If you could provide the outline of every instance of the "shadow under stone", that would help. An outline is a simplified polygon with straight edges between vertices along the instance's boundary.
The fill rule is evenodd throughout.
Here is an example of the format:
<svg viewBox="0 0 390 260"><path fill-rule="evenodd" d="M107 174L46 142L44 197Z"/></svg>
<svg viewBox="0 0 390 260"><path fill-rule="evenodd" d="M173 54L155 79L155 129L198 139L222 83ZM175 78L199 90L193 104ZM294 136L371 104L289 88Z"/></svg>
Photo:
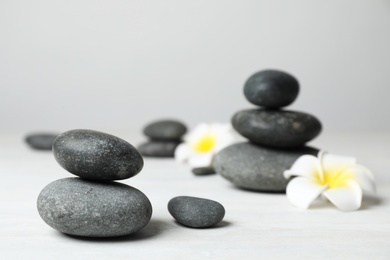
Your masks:
<svg viewBox="0 0 390 260"><path fill-rule="evenodd" d="M173 222L179 226L186 228L197 230L200 230L215 229L227 227L232 225L232 223L227 221L222 220L222 221L215 225L207 227L192 227L184 225L175 220Z"/></svg>
<svg viewBox="0 0 390 260"><path fill-rule="evenodd" d="M138 241L148 239L150 239L161 234L166 227L167 223L163 221L159 220L154 220L152 219L144 228L135 233L129 235L114 237L87 237L72 235L63 233L59 233L63 236L82 241L99 242L111 243L112 242L116 243L117 242L125 242Z"/></svg>

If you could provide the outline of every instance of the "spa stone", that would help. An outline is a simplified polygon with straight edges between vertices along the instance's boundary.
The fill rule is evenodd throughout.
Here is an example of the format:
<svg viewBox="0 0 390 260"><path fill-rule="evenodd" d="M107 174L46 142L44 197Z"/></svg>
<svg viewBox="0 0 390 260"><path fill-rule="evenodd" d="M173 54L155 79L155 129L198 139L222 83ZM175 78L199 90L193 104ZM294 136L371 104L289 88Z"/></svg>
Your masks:
<svg viewBox="0 0 390 260"><path fill-rule="evenodd" d="M126 179L134 176L142 170L144 162L142 157L135 147L123 140L115 136L100 132L91 130L71 130L59 135L55 140L53 144L53 153L56 160L63 168L71 173L86 179L101 181L106 181Z"/></svg>
<svg viewBox="0 0 390 260"><path fill-rule="evenodd" d="M161 121L156 121L146 126L143 131L146 136L153 140L180 140L187 131L186 127L183 123L176 120L159 120Z"/></svg>
<svg viewBox="0 0 390 260"><path fill-rule="evenodd" d="M58 135L59 134L36 133L38 134L31 134L26 137L25 140L30 147L34 149L41 150L52 150L52 145L55 139Z"/></svg>
<svg viewBox="0 0 390 260"><path fill-rule="evenodd" d="M175 218L177 222L183 225L194 228L204 228L216 225L222 220L225 214L225 210L223 206L219 203L215 201L207 199L187 196L180 196L174 198L169 201L168 205L168 209L171 215Z"/></svg>
<svg viewBox="0 0 390 260"><path fill-rule="evenodd" d="M231 182L236 186L245 189L257 191L272 192L284 192L289 181L283 177L283 172L291 167L294 162L302 155L306 154L317 155L318 150L310 147L303 147L296 149L281 150L263 147L250 143L238 143L227 147L220 151L216 156L213 165L217 173Z"/></svg>
<svg viewBox="0 0 390 260"><path fill-rule="evenodd" d="M252 142L261 145L278 148L291 148L301 146L313 139L321 132L322 126L319 120L315 117L309 114L300 112L277 110L253 109L238 111L232 118L232 125L241 135L247 138Z"/></svg>
<svg viewBox="0 0 390 260"><path fill-rule="evenodd" d="M140 191L128 185L113 182L109 184L91 181L78 178L66 178L52 182L43 189L38 197L37 204L38 211L43 220L51 227L61 232L72 235L88 237L112 237L128 235L138 231L148 224L152 214L152 207L148 198Z"/></svg>
<svg viewBox="0 0 390 260"><path fill-rule="evenodd" d="M294 102L294 101L298 95L299 89L299 84L296 78L289 74L285 72L277 70L263 70L252 75L246 82L244 86L244 94L248 101L258 106L262 106L268 108L278 108L287 106Z"/></svg>

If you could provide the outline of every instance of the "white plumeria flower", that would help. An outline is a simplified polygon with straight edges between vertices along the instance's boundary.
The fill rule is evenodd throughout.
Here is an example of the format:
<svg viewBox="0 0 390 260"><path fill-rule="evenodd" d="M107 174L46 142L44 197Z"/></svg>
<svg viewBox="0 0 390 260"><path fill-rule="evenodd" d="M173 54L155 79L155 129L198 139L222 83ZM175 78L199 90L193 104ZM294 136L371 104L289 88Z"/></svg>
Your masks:
<svg viewBox="0 0 390 260"><path fill-rule="evenodd" d="M214 155L227 146L235 142L235 135L230 124L222 124L216 123L210 124L202 123L197 126L189 133L184 138L184 142L177 147L175 151L175 159L180 162L187 162L191 166L195 168L198 167L207 167L211 166Z"/></svg>
<svg viewBox="0 0 390 260"><path fill-rule="evenodd" d="M342 156L331 154L321 151L317 157L310 155L304 155L298 158L289 170L284 171L284 177L289 178L293 176L298 176L290 181L287 186L286 193L287 197L292 204L300 208L308 208L313 201L321 195L327 199L339 209L345 211L350 211L359 209L361 205L363 190L373 192L375 192L375 186L374 177L370 170L360 165L356 164L356 159L351 157Z"/></svg>

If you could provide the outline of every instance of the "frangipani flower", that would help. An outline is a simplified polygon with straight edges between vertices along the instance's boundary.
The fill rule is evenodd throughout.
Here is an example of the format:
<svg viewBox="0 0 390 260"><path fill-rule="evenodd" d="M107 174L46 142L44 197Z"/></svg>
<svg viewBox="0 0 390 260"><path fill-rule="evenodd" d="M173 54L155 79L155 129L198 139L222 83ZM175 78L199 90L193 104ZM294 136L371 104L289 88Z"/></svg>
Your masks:
<svg viewBox="0 0 390 260"><path fill-rule="evenodd" d="M175 151L175 157L177 161L186 162L191 166L195 168L198 167L207 167L211 166L214 155L222 149L231 144L234 143L236 138L230 124L220 124L216 123L212 124L201 123L184 137L184 142L177 147Z"/></svg>
<svg viewBox="0 0 390 260"><path fill-rule="evenodd" d="M375 188L374 177L370 170L360 165L356 164L356 159L351 157L341 156L327 153L322 151L317 157L310 155L304 155L298 158L289 170L284 171L284 177L289 178L292 176L299 176L294 178L288 183L286 191L287 197L291 203L300 208L308 208L313 201L321 195L327 199L339 209L345 211L358 210L361 205L363 190L373 192L375 192Z"/></svg>

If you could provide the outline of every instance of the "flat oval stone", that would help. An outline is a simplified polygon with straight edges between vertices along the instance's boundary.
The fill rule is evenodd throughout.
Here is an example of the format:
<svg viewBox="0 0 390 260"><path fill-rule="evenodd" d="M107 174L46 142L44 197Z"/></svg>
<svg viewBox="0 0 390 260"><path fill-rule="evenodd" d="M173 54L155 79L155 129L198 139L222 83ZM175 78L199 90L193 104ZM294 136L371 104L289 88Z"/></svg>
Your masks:
<svg viewBox="0 0 390 260"><path fill-rule="evenodd" d="M182 123L178 121L174 120L161 120L149 124L143 129L144 134L152 139L159 140L181 140L182 136L187 132L187 130L186 126Z"/></svg>
<svg viewBox="0 0 390 260"><path fill-rule="evenodd" d="M173 158L176 147L180 144L180 142L174 141L151 141L142 144L138 146L138 150L140 154L146 157L160 157Z"/></svg>
<svg viewBox="0 0 390 260"><path fill-rule="evenodd" d="M263 147L250 143L238 143L227 147L220 151L215 157L213 164L215 171L238 187L249 190L271 192L284 192L289 181L283 177L283 172L291 167L294 162L302 155L306 154L317 155L319 150L309 147L301 147L297 149L282 150Z"/></svg>
<svg viewBox="0 0 390 260"><path fill-rule="evenodd" d="M212 167L197 167L192 169L192 172L194 175L201 176L215 174L215 169Z"/></svg>
<svg viewBox="0 0 390 260"><path fill-rule="evenodd" d="M295 100L298 95L299 91L299 84L296 78L289 74L285 72L277 70L263 70L252 75L246 82L244 86L244 94L248 101L254 104L259 106L263 106L269 108L278 108L290 105Z"/></svg>
<svg viewBox="0 0 390 260"><path fill-rule="evenodd" d="M181 224L189 227L198 228L203 228L212 226L218 224L223 218L225 214L225 210L223 206L219 203L215 201L207 199L200 198L187 196L181 196L173 198L169 201L168 205L168 209L171 215Z"/></svg>
<svg viewBox="0 0 390 260"><path fill-rule="evenodd" d="M59 135L55 140L53 144L53 153L56 160L63 168L71 173L86 179L101 181L105 181L126 179L134 176L142 170L144 162L142 157L135 147L123 140L115 136L100 132L91 130L71 130Z"/></svg>
<svg viewBox="0 0 390 260"><path fill-rule="evenodd" d="M43 189L38 197L37 204L38 211L42 219L51 227L61 232L72 235L88 237L111 237L127 235L134 233L146 226L150 219L152 214L152 207L148 198L140 191L128 185L113 182L109 184L90 181L78 178L66 178L52 182Z"/></svg>
<svg viewBox="0 0 390 260"><path fill-rule="evenodd" d="M29 145L31 148L39 150L52 150L52 145L54 141L54 140L58 135L58 134L38 133L36 134L31 134L26 137L25 140Z"/></svg>
<svg viewBox="0 0 390 260"><path fill-rule="evenodd" d="M249 109L237 112L232 119L232 125L239 133L250 140L250 141L261 145L278 148L289 148L301 146L318 136L322 128L320 121L315 117L309 114L299 112L279 110Z"/></svg>

